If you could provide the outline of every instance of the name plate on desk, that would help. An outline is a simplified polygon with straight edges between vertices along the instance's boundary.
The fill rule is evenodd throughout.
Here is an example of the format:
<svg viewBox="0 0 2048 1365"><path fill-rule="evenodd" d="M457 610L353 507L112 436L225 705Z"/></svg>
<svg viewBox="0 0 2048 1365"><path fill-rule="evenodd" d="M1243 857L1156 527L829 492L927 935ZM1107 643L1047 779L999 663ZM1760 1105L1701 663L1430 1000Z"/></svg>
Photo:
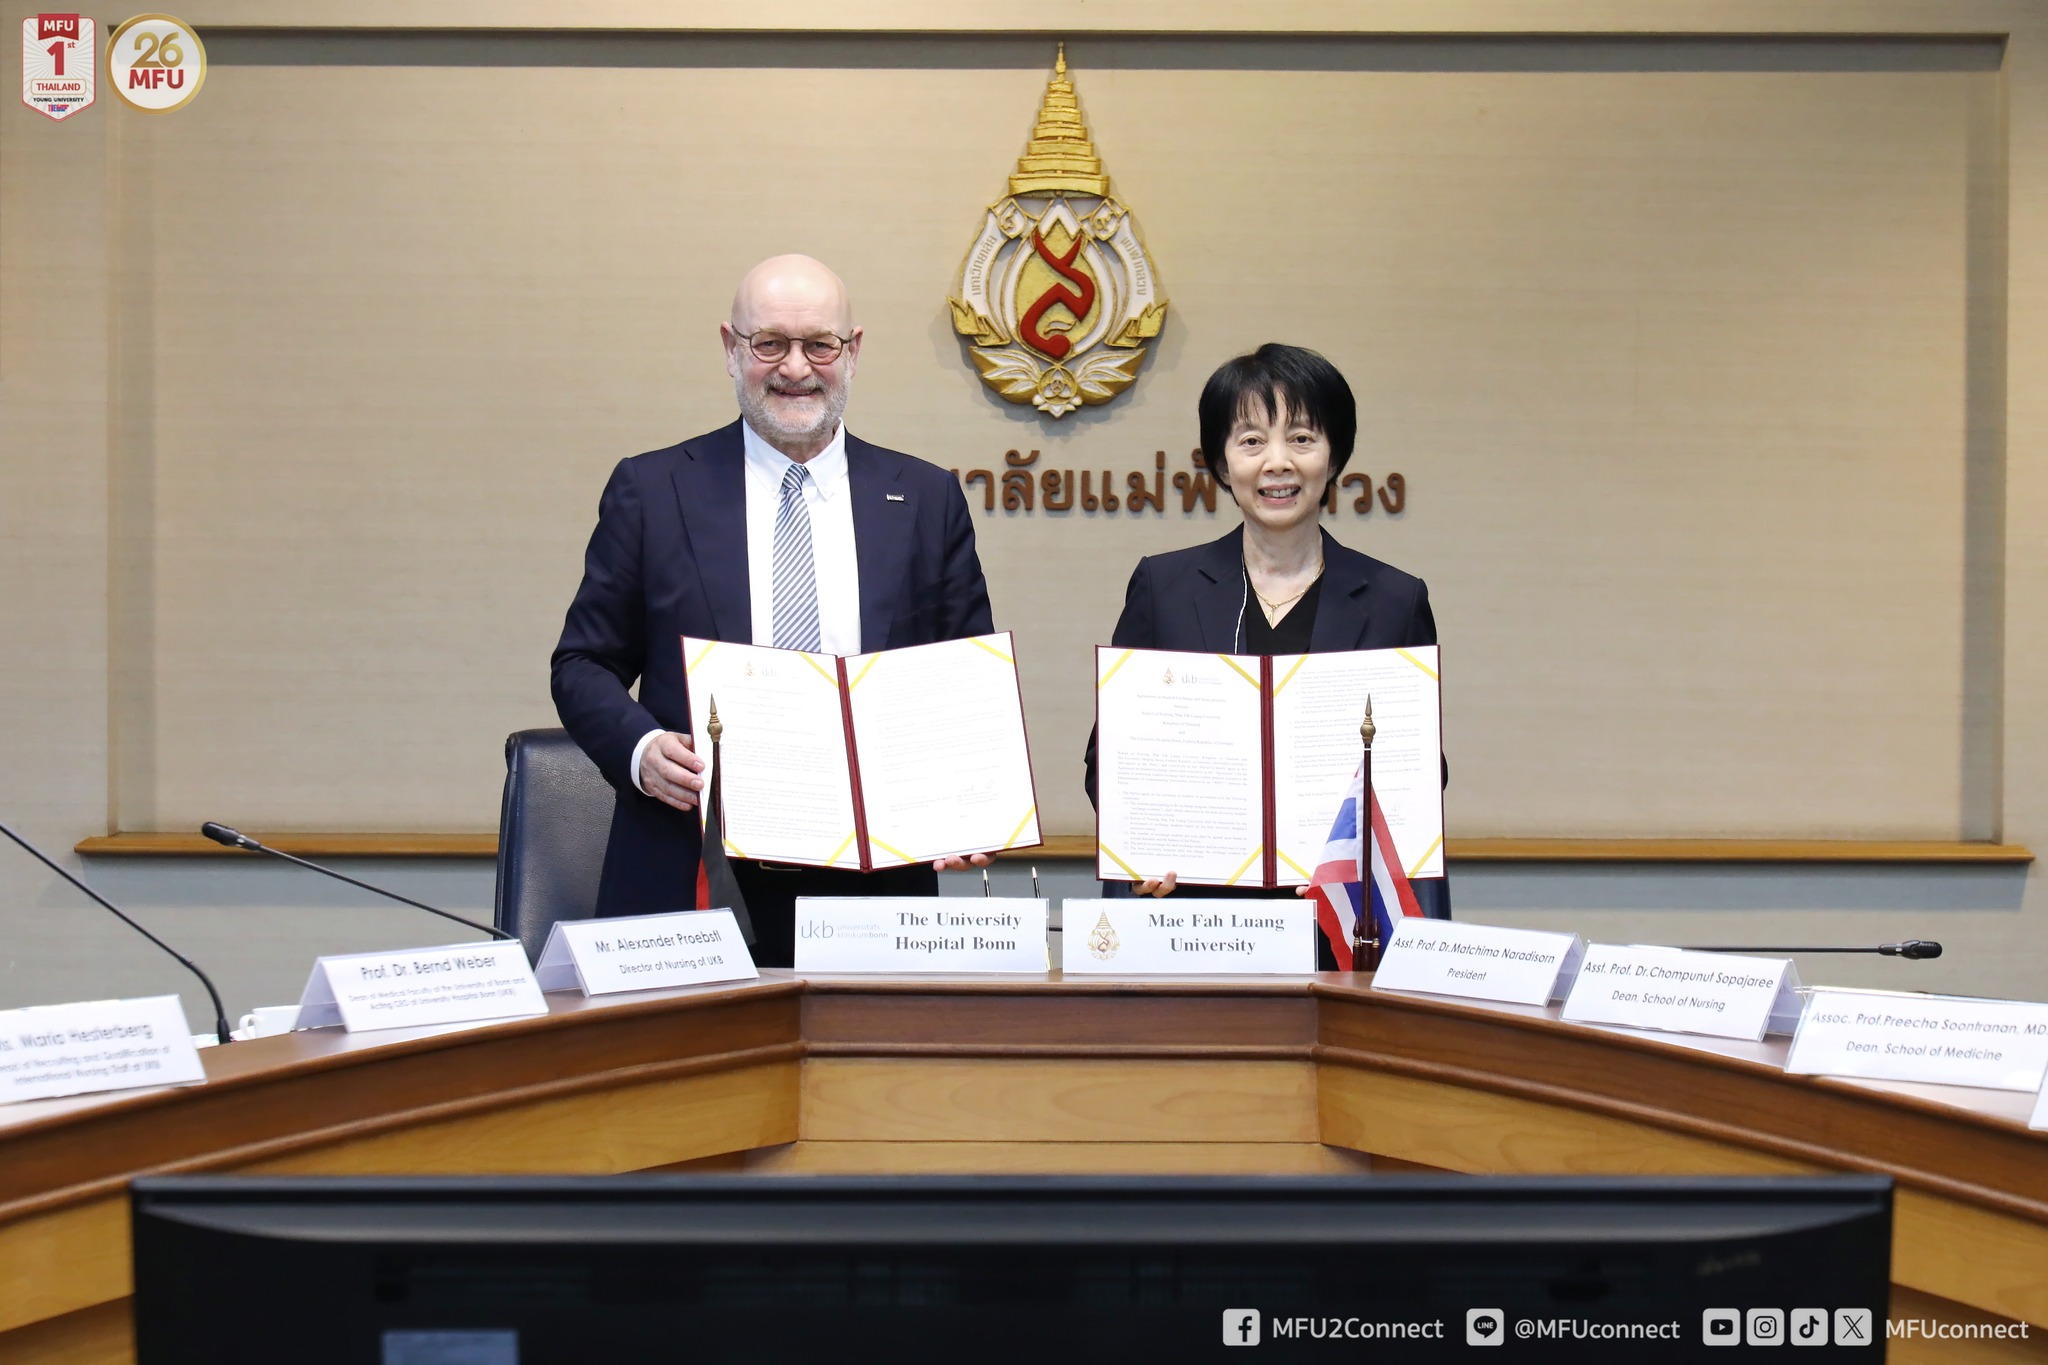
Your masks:
<svg viewBox="0 0 2048 1365"><path fill-rule="evenodd" d="M1043 975L1048 969L1048 903L1045 899L970 897L876 897L872 898L799 898L796 903L795 970L801 973L987 973Z"/></svg>
<svg viewBox="0 0 2048 1365"><path fill-rule="evenodd" d="M1786 1029L1798 1015L1798 977L1789 959L1762 958L1648 946L1594 945L1586 949L1584 960L1561 1012L1568 1021L1760 1041L1775 1019Z"/></svg>
<svg viewBox="0 0 2048 1365"><path fill-rule="evenodd" d="M680 985L756 979L759 975L731 910L672 912L649 916L559 921L554 924L534 973L543 991L581 989L586 996Z"/></svg>
<svg viewBox="0 0 2048 1365"><path fill-rule="evenodd" d="M2039 1090L2048 1066L2048 1004L1846 989L1818 988L1812 992L1788 1057L1786 1072L1970 1086L2015 1091Z"/></svg>
<svg viewBox="0 0 2048 1365"><path fill-rule="evenodd" d="M1065 899L1063 911L1063 971L1070 975L1309 974L1316 970L1314 907L1307 899Z"/></svg>
<svg viewBox="0 0 2048 1365"><path fill-rule="evenodd" d="M1412 917L1399 918L1372 982L1373 989L1389 989L1533 1005L1545 1005L1569 986L1585 950L1576 934L1525 930Z"/></svg>
<svg viewBox="0 0 2048 1365"><path fill-rule="evenodd" d="M124 1000L94 1001L0 1011L0 1103L124 1089L205 1081L205 1074L177 996L162 996Z"/></svg>
<svg viewBox="0 0 2048 1365"><path fill-rule="evenodd" d="M395 952L374 952L318 958L300 1001L297 1030L343 1024L351 1032L529 1016L548 1010L520 943L495 939L486 943L442 946Z"/></svg>

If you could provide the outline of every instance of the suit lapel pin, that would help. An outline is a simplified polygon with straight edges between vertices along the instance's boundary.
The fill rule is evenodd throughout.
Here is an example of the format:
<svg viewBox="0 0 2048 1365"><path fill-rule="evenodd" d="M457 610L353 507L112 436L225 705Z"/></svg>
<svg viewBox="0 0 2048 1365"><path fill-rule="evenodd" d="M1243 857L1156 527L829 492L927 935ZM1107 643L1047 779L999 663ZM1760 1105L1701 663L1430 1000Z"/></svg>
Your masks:
<svg viewBox="0 0 2048 1365"><path fill-rule="evenodd" d="M906 501L906 495L890 493L892 494L885 494L885 500L891 502L901 503Z"/></svg>

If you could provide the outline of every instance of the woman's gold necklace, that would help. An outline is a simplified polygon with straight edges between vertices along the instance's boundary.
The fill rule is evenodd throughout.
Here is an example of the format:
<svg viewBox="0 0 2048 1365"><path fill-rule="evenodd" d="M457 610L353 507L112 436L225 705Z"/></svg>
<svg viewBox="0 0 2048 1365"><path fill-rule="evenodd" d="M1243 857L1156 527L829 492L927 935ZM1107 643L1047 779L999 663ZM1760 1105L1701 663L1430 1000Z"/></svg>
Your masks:
<svg viewBox="0 0 2048 1365"><path fill-rule="evenodd" d="M1258 589L1249 569L1248 559L1245 563L1246 577L1254 595L1261 603L1270 626L1277 619L1276 614L1306 594L1320 579L1325 568L1322 556L1319 552L1317 571L1308 584L1291 596L1277 601L1267 599Z"/></svg>

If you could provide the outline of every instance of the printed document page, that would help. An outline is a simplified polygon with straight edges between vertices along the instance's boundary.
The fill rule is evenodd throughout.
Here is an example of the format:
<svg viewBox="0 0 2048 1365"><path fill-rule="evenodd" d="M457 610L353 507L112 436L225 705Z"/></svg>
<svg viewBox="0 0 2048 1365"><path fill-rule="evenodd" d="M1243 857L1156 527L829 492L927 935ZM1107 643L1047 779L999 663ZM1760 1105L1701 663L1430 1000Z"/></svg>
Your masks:
<svg viewBox="0 0 2048 1365"><path fill-rule="evenodd" d="M846 658L845 663L872 867L881 868L1041 843L1012 636L1001 633Z"/></svg>
<svg viewBox="0 0 2048 1365"><path fill-rule="evenodd" d="M1190 884L1262 885L1263 840L1261 701L1256 661L1209 654L1098 648L1098 875L1107 881L1152 878L1171 872Z"/></svg>
<svg viewBox="0 0 2048 1365"><path fill-rule="evenodd" d="M851 783L835 658L831 655L685 638L683 644L691 707L693 741L709 772L713 746L707 729L710 705L715 697L722 724L724 827L728 855L830 867L859 868Z"/></svg>
<svg viewBox="0 0 2048 1365"><path fill-rule="evenodd" d="M1404 869L1410 878L1443 876L1443 822L1438 650L1433 646L1274 657L1275 808L1280 882L1305 885L1316 864L1363 755L1359 728L1370 695L1376 731L1373 749L1373 785Z"/></svg>

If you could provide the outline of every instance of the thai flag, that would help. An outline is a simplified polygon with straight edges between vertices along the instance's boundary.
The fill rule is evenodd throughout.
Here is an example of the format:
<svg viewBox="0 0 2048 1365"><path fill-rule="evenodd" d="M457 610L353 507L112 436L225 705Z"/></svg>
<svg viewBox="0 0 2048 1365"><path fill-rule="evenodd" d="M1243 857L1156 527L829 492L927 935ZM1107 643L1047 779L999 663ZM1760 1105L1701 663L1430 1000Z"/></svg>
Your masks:
<svg viewBox="0 0 2048 1365"><path fill-rule="evenodd" d="M1331 945L1339 971L1354 971L1352 945L1362 913L1371 913L1382 945L1392 933L1394 916L1421 917L1423 913L1399 859L1376 794L1370 801L1370 859L1366 861L1366 845L1360 833L1359 811L1363 798L1363 764L1354 775L1351 789L1340 806L1319 862L1311 876L1311 898L1315 901L1318 924Z"/></svg>

